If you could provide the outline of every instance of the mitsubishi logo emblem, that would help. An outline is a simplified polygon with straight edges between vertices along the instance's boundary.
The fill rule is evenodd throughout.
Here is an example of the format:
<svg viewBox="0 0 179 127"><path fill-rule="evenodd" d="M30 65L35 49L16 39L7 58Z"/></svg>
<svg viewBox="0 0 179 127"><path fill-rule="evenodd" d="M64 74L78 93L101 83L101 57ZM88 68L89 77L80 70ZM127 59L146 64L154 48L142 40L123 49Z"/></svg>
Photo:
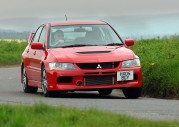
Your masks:
<svg viewBox="0 0 179 127"><path fill-rule="evenodd" d="M99 63L96 68L98 69L102 69L101 65Z"/></svg>

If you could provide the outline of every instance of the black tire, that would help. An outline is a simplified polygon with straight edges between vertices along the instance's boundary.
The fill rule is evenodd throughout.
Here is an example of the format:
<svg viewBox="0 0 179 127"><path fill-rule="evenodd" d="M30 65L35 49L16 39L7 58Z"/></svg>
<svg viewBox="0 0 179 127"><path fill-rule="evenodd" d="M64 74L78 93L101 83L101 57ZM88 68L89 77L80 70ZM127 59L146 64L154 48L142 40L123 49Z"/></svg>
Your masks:
<svg viewBox="0 0 179 127"><path fill-rule="evenodd" d="M125 88L124 87L123 92L126 98L133 99L135 99L141 96L141 94L142 88L140 87L138 88Z"/></svg>
<svg viewBox="0 0 179 127"><path fill-rule="evenodd" d="M22 82L23 80L22 84L24 93L37 93L38 89L37 87L32 87L28 85L28 77L27 76L25 67L23 65L22 70Z"/></svg>
<svg viewBox="0 0 179 127"><path fill-rule="evenodd" d="M112 93L112 89L101 89L103 90L99 90L98 93L101 95L110 95Z"/></svg>
<svg viewBox="0 0 179 127"><path fill-rule="evenodd" d="M59 92L57 91L49 91L48 88L48 84L46 74L45 66L43 64L42 68L41 72L42 70L41 77L42 91L44 96L47 97L58 97L59 96Z"/></svg>

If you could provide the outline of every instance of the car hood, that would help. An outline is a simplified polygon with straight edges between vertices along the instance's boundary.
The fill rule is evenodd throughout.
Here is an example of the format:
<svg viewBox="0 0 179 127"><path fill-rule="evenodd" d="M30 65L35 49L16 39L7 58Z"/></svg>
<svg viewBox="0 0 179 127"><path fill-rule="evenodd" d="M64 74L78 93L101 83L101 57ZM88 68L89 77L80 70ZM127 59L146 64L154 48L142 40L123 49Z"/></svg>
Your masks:
<svg viewBox="0 0 179 127"><path fill-rule="evenodd" d="M117 46L87 46L85 47L79 47L63 48L59 48L49 49L49 53L50 53L55 56L58 62L63 62L80 63L84 63L101 62L106 62L117 61L121 61L130 59L134 59L134 53L129 49L123 46L119 47L121 46L115 47Z"/></svg>

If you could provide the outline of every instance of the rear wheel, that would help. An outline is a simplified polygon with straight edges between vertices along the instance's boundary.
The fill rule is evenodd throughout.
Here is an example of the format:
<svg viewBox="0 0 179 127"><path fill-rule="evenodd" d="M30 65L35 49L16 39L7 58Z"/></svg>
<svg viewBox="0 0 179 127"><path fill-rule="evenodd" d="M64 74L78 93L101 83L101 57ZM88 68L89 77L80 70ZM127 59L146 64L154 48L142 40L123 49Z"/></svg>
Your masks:
<svg viewBox="0 0 179 127"><path fill-rule="evenodd" d="M110 95L112 93L112 89L102 89L104 90L100 90L98 91L100 95Z"/></svg>
<svg viewBox="0 0 179 127"><path fill-rule="evenodd" d="M28 79L25 68L23 65L22 73L22 77L23 83L22 82L23 90L25 93L37 93L38 88L36 87L32 87L28 85Z"/></svg>
<svg viewBox="0 0 179 127"><path fill-rule="evenodd" d="M141 92L142 88L140 87L138 88L125 88L124 87L123 92L126 98L133 99L135 99L141 96Z"/></svg>

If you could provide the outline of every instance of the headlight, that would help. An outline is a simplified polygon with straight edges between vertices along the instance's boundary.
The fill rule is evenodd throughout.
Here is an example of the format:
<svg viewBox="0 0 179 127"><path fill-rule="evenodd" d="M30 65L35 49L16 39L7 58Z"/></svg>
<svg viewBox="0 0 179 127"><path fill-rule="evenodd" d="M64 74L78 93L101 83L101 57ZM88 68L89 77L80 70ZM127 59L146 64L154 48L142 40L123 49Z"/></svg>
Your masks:
<svg viewBox="0 0 179 127"><path fill-rule="evenodd" d="M59 70L74 70L75 68L73 64L71 63L49 63L49 66L50 70L58 69Z"/></svg>
<svg viewBox="0 0 179 127"><path fill-rule="evenodd" d="M140 66L140 60L138 59L133 59L135 60L130 60L124 61L122 62L122 66L123 68L127 68L131 67Z"/></svg>

